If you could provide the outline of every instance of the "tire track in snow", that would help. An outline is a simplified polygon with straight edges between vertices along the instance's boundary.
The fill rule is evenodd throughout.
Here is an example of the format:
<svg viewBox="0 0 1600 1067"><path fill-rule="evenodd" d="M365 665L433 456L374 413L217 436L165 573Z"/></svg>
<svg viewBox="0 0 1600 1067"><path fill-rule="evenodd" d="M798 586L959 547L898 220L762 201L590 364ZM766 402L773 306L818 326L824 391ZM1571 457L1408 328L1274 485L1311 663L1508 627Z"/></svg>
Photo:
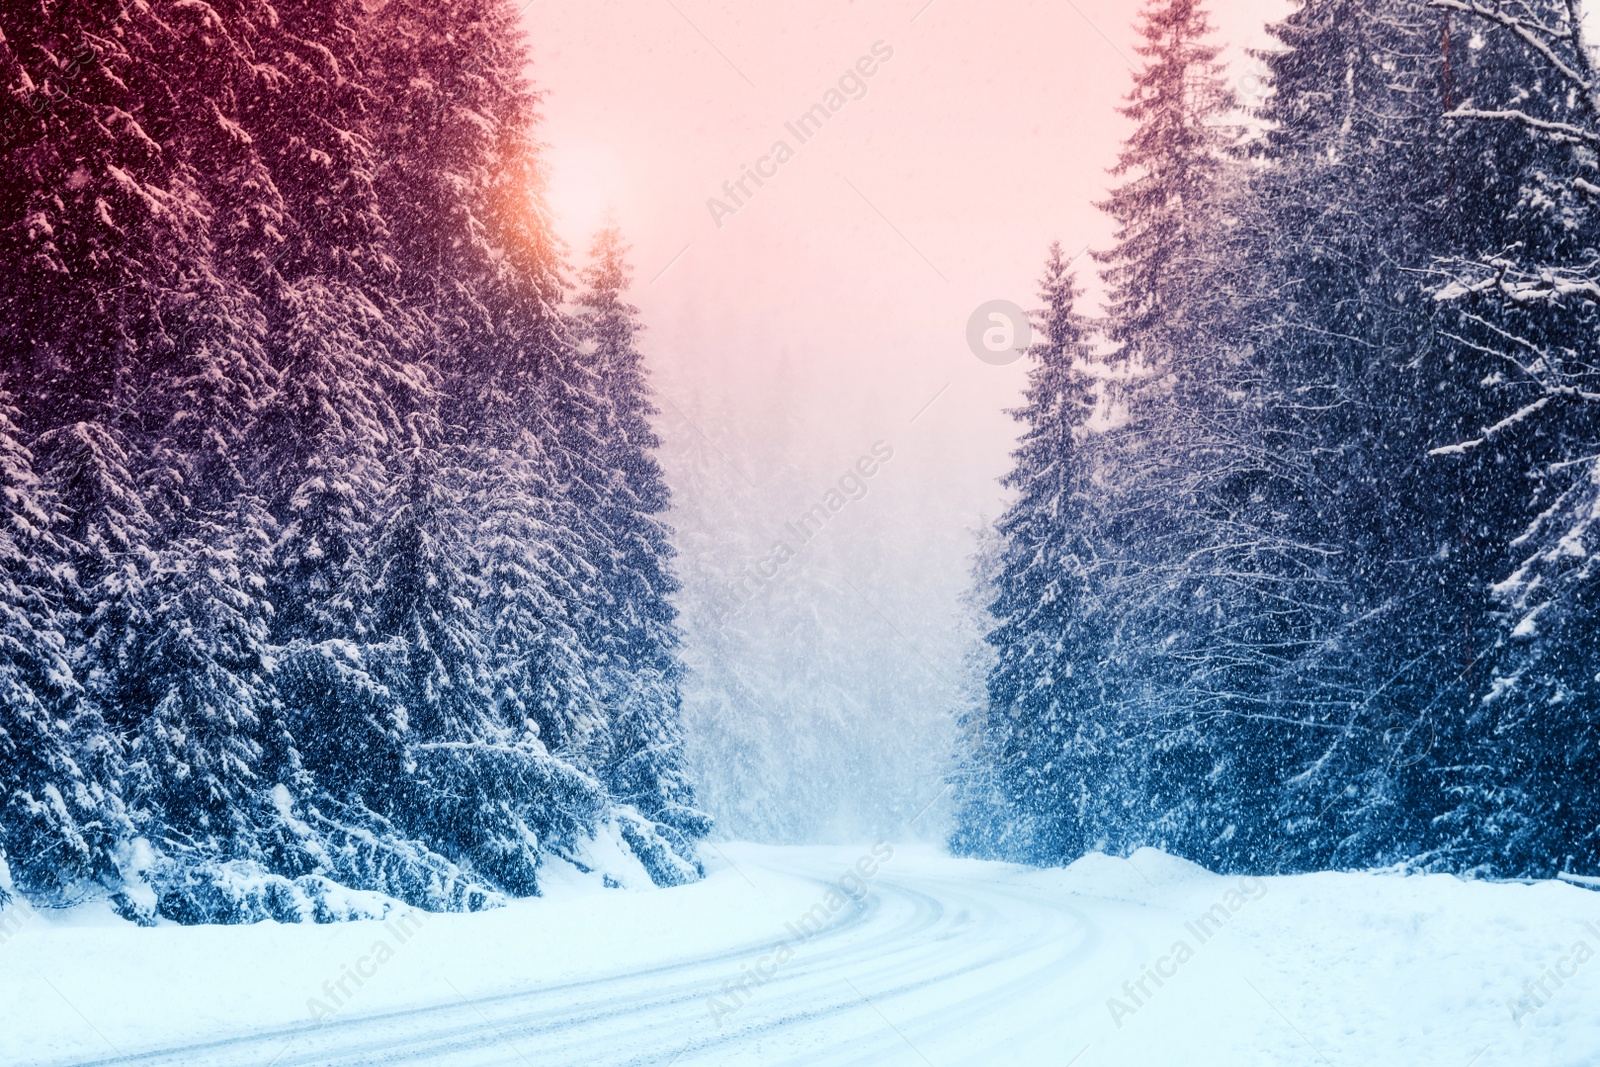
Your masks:
<svg viewBox="0 0 1600 1067"><path fill-rule="evenodd" d="M796 955L717 1028L705 1004L744 964L767 952L783 933L634 971L472 998L447 1000L414 1009L340 1018L316 1027L290 1027L108 1059L76 1062L73 1067L329 1067L546 1067L607 1065L696 1067L740 1063L828 1065L904 1063L987 1063L987 1058L962 1051L963 1033L1008 1006L1047 995L1105 948L1105 931L1087 912L1056 897L999 884L968 882L887 867L870 884L868 893L794 950ZM832 889L831 867L773 850L741 863L762 867L769 878ZM1012 1034L1018 1041L1046 1040L1086 1002L1081 993Z"/></svg>

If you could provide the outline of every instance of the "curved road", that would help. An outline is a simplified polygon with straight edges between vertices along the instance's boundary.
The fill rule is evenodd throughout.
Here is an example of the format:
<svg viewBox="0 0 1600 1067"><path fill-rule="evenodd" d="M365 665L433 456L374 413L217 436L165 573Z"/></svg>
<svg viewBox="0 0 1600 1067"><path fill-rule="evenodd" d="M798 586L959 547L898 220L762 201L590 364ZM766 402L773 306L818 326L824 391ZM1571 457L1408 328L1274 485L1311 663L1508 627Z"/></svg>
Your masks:
<svg viewBox="0 0 1600 1067"><path fill-rule="evenodd" d="M1104 998L1147 946L1131 932L1148 923L1147 909L1030 887L1025 877L995 881L962 877L960 867L899 857L879 868L866 890L835 913L817 934L799 943L785 927L757 940L717 944L714 930L697 940L705 950L666 964L397 1012L337 1018L319 1027L292 1027L196 1045L94 1061L96 1067L378 1067L555 1067L559 1065L890 1064L1068 1063L1089 1041L1087 1019L1104 1020ZM824 903L857 852L746 848L733 854L738 874L753 886L780 887L796 898ZM777 962L771 952L780 939L791 942L793 955ZM767 978L735 986L754 967Z"/></svg>
<svg viewBox="0 0 1600 1067"><path fill-rule="evenodd" d="M952 859L927 848L901 848L881 863L865 849L707 845L714 869L703 883L660 892L573 891L552 873L551 896L479 915L430 916L322 1026L310 1023L307 998L377 947L386 924L136 929L120 922L52 924L39 918L0 944L0 1067L610 1067L614 1065L812 1067L1118 1067L1166 1064L1267 1067L1522 1067L1591 1067L1600 1061L1600 1030L1592 1010L1600 963L1586 963L1527 1019L1508 1013L1507 1000L1553 965L1566 974L1600 930L1592 893L1561 884L1497 885L1450 878L1337 873L1259 880L1215 876L1159 853L1086 857L1068 870L1042 871ZM826 919L803 941L794 930L808 914Z"/></svg>

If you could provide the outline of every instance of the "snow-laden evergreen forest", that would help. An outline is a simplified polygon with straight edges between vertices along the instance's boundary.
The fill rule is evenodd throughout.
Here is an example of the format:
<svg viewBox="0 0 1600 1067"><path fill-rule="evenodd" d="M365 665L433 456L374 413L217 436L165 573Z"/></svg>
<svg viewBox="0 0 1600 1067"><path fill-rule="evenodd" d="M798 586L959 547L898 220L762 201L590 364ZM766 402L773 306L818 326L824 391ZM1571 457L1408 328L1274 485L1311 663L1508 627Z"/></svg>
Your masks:
<svg viewBox="0 0 1600 1067"><path fill-rule="evenodd" d="M959 850L1049 864L1151 844L1222 870L1282 871L1386 865L1539 877L1600 868L1600 633L1595 604L1600 498L1596 307L1600 302L1600 70L1578 0L1306 0L1271 30L1265 101L1246 108L1229 91L1205 6L1195 0L1149 0L1141 14L1140 67L1124 113L1134 123L1104 208L1118 226L1115 245L1095 255L1110 298L1102 314L1081 305L1074 270L1054 246L1041 277L1038 334L1010 486L1017 494L979 563L980 598L992 608L987 699L967 714Z"/></svg>
<svg viewBox="0 0 1600 1067"><path fill-rule="evenodd" d="M1261 874L1382 866L1499 876L1600 873L1600 632L1595 603L1600 540L1600 71L1580 0L1298 0L1258 54L1261 90L1242 97L1201 0L1144 0L1124 113L1130 131L1101 208L1116 237L1089 257L1040 227L1045 258L1004 513L984 530L906 522L878 545L843 532L871 502L901 494L913 417L819 451L779 417L760 427L778 473L810 449L839 457L811 490L770 499L717 448L668 456L626 233L610 224L577 250L556 235L527 27L541 16L510 0L144 0L124 6L22 0L0 6L0 898L59 908L99 898L140 924L362 919L393 906L471 912L540 893L557 871L609 884L629 864L663 887L700 880L709 835L780 843L938 837L960 855L1049 865L1154 847L1220 871ZM962 599L923 573L931 543L971 537L973 586ZM802 359L725 408L781 411ZM946 597L943 614L888 602L875 582Z"/></svg>
<svg viewBox="0 0 1600 1067"><path fill-rule="evenodd" d="M694 842L709 828L682 770L672 548L627 260L620 234L601 232L577 278L547 225L525 45L513 5L493 0L368 5L350 0L123 4L12 3L0 10L5 120L0 192L0 353L0 892L55 906L107 892L126 917L208 923L364 915L367 890L432 910L471 910L539 891L542 865L599 837L636 856L663 886L700 877Z"/></svg>

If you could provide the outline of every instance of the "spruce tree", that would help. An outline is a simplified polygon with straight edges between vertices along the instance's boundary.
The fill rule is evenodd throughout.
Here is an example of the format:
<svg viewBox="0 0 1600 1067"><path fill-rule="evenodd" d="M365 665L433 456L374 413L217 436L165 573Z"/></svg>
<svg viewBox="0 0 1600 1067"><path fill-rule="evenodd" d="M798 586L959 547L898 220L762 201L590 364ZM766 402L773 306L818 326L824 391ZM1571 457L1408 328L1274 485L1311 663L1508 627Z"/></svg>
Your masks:
<svg viewBox="0 0 1600 1067"><path fill-rule="evenodd" d="M109 666L104 695L138 723L130 753L131 796L149 837L185 865L261 856L261 835L277 817L266 797L273 783L262 778L272 722L266 669L268 605L259 579L271 534L255 500L241 496L226 513L192 521L157 554L148 573L126 591L125 619L114 634L100 634L100 662Z"/></svg>
<svg viewBox="0 0 1600 1067"><path fill-rule="evenodd" d="M1456 332L1481 358L1450 368L1453 385L1478 392L1475 419L1450 426L1436 451L1444 468L1476 472L1481 498L1498 506L1476 508L1491 607L1476 688L1482 697L1471 714L1459 769L1449 776L1451 838L1443 852L1454 863L1467 857L1500 874L1539 875L1600 865L1600 807L1589 784L1600 769L1600 696L1594 665L1600 657L1593 595L1599 542L1595 456L1600 416L1591 382L1597 357L1594 254L1596 148L1600 141L1592 36L1581 6L1556 0L1522 4L1435 4L1499 64L1498 77L1476 79L1457 90L1445 117L1458 136L1500 145L1481 214L1491 221L1475 243L1435 249L1436 297L1455 317Z"/></svg>
<svg viewBox="0 0 1600 1067"><path fill-rule="evenodd" d="M1244 322L1260 324L1248 337L1262 392L1252 422L1267 454L1283 457L1257 489L1256 525L1286 543L1308 547L1299 577L1285 570L1284 657L1271 690L1286 722L1277 750L1285 752L1281 855L1299 866L1412 856L1436 846L1445 787L1461 760L1489 632L1486 613L1499 553L1475 531L1500 525L1512 503L1481 456L1455 463L1431 452L1492 413L1458 376L1480 378L1496 370L1426 295L1420 267L1435 253L1530 236L1507 227L1490 205L1522 181L1501 163L1520 153L1512 144L1441 120L1452 103L1515 76L1498 49L1452 48L1447 17L1400 0L1309 2L1272 30L1287 47L1263 56L1275 85L1261 116L1268 124L1249 206L1241 210L1244 258L1262 283L1236 305Z"/></svg>
<svg viewBox="0 0 1600 1067"><path fill-rule="evenodd" d="M1145 60L1121 113L1137 125L1124 145L1112 174L1126 179L1100 206L1117 224L1114 249L1094 255L1104 266L1102 274L1110 289L1106 330L1122 361L1153 374L1166 370L1174 357L1172 348L1200 266L1207 253L1209 210L1226 165L1227 129L1222 125L1232 104L1218 59L1220 48L1207 40L1214 31L1201 0L1149 0L1141 12L1140 37L1134 51Z"/></svg>
<svg viewBox="0 0 1600 1067"><path fill-rule="evenodd" d="M1102 582L1118 622L1098 654L1105 663L1103 696L1138 759L1120 799L1120 819L1129 829L1122 847L1148 842L1199 858L1222 827L1208 825L1208 800L1195 784L1214 781L1220 741L1205 725L1218 712L1213 695L1228 688L1216 680L1190 681L1221 661L1209 656L1219 616L1203 598L1215 595L1207 576L1225 568L1214 553L1222 531L1215 521L1238 488L1217 474L1233 469L1235 398L1228 393L1225 366L1215 361L1202 308L1217 249L1226 226L1225 195L1239 180L1231 149L1237 137L1208 12L1195 0L1156 0L1143 9L1138 53L1144 60L1123 113L1136 124L1112 173L1126 179L1101 206L1118 225L1113 249L1097 254L1109 292L1104 327L1118 381L1114 396L1125 415L1106 434L1096 477L1106 488Z"/></svg>
<svg viewBox="0 0 1600 1067"><path fill-rule="evenodd" d="M462 859L507 827L498 815L511 814L514 831L522 831L514 809L531 798L517 792L516 783L492 775L508 733L496 719L478 606L481 596L472 556L470 518L458 504L460 472L425 441L417 440L407 459L410 468L382 506L389 517L374 547L373 625L375 632L368 659L401 714L398 735L409 771L401 780L380 785L379 811L450 859ZM537 852L524 848L521 870L510 875L510 889L523 893L533 892Z"/></svg>
<svg viewBox="0 0 1600 1067"><path fill-rule="evenodd" d="M1002 542L991 612L997 625L987 637L998 656L988 675L988 710L981 720L977 759L993 763L992 775L1018 826L1004 833L1000 827L966 831L973 845L1044 863L1065 861L1094 846L1110 830L1098 805L1118 781L1116 739L1098 715L1094 690L1100 650L1093 588L1097 563L1089 425L1097 403L1095 384L1085 371L1092 357L1086 323L1075 307L1081 294L1058 242L1051 245L1041 284L1040 337L1028 353L1033 361L1024 405L1011 413L1024 427L1005 485L1019 494L995 527Z"/></svg>
<svg viewBox="0 0 1600 1067"><path fill-rule="evenodd" d="M661 445L650 420L658 413L650 397L643 355L636 346L638 309L626 301L631 272L620 232L612 225L597 234L582 279L586 287L579 297L578 336L603 398L599 460L610 474L597 513L613 547L602 574L607 600L604 666L613 748L605 776L615 796L637 806L646 816L682 827L696 836L705 833L704 817L694 810L692 791L682 770L677 615L670 598L680 588L670 569L674 553L662 516L671 505L668 490L655 452Z"/></svg>
<svg viewBox="0 0 1600 1067"><path fill-rule="evenodd" d="M33 472L31 455L21 446L9 398L0 393L0 795L0 863L9 874L5 882L36 900L65 905L87 888L115 887L119 874L119 851L132 834L117 792L123 752L73 675L63 624L70 621L72 576L57 531L62 523L57 504Z"/></svg>

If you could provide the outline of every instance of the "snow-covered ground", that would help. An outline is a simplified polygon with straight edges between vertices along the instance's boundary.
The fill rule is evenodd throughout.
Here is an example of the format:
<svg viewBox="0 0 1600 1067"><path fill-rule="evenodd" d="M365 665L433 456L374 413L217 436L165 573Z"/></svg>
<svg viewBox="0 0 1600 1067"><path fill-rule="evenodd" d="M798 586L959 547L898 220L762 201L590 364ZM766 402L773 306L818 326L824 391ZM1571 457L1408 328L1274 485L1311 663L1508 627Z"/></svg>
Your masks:
<svg viewBox="0 0 1600 1067"><path fill-rule="evenodd" d="M796 848L708 846L712 875L702 884L662 891L560 887L548 897L477 915L392 916L388 923L139 929L90 911L63 917L10 913L0 919L0 1065L96 1063L273 1067L316 1065L806 1064L1227 1065L1592 1065L1600 1062L1600 893L1565 884L1501 885L1436 877L1330 874L1256 880L1220 877L1149 850L1124 861L1093 855L1065 870L1041 871L951 859L924 847Z"/></svg>

